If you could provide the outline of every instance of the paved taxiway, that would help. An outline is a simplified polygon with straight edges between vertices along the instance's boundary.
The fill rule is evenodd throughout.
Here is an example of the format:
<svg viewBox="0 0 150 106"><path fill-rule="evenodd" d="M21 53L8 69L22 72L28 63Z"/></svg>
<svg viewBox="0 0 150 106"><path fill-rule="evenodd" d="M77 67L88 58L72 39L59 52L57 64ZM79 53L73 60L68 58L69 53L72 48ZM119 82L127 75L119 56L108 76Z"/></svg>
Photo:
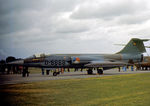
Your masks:
<svg viewBox="0 0 150 106"><path fill-rule="evenodd" d="M30 74L30 76L28 77L21 77L23 76L18 74L4 75L0 75L0 85L9 84L25 83L28 83L37 81L52 80L67 79L83 78L98 77L108 76L117 75L128 74L143 73L149 73L150 71L129 71L129 70L125 72L124 71L118 72L118 70L117 69L113 69L105 71L104 70L104 74L102 75L97 75L95 70L93 75L87 75L87 72L86 71L80 72L81 71L73 72L64 72L64 73L57 76L53 76L51 72L50 75L41 75L40 73L38 74Z"/></svg>

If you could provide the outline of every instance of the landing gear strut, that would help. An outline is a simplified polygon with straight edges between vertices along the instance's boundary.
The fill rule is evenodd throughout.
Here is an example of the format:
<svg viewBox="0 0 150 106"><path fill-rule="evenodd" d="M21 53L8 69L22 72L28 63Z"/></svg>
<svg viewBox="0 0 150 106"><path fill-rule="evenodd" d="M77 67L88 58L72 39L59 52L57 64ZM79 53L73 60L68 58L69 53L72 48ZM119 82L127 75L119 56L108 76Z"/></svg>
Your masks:
<svg viewBox="0 0 150 106"><path fill-rule="evenodd" d="M28 78L29 74L28 67L23 67L22 77L26 77L26 74Z"/></svg>
<svg viewBox="0 0 150 106"><path fill-rule="evenodd" d="M87 74L93 74L93 73L92 69L88 69L87 72Z"/></svg>

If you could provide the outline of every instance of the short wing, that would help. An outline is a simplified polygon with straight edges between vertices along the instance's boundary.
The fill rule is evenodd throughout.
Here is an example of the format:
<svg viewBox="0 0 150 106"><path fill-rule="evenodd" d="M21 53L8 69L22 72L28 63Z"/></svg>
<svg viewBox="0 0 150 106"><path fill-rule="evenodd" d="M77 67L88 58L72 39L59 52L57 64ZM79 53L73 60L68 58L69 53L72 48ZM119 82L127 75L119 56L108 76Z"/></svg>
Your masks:
<svg viewBox="0 0 150 106"><path fill-rule="evenodd" d="M7 63L9 65L23 65L24 64L24 60L17 60Z"/></svg>
<svg viewBox="0 0 150 106"><path fill-rule="evenodd" d="M94 67L94 68L98 67L96 68L101 67L118 67L130 65L128 63L122 62L118 61L120 62L116 61L112 62L113 61L92 61L91 63L84 65L87 67Z"/></svg>

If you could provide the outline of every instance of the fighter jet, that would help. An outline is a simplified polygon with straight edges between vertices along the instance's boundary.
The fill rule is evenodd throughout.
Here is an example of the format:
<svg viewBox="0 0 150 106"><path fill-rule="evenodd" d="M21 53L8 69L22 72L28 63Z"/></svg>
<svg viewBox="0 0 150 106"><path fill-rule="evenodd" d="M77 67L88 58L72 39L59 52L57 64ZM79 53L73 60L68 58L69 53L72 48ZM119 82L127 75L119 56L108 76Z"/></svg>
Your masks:
<svg viewBox="0 0 150 106"><path fill-rule="evenodd" d="M142 53L146 52L145 47L143 43L144 41L148 41L150 39L144 39L132 38L124 48L120 51L114 54L58 54L44 55L38 56L34 55L30 57L26 58L22 60L16 61L10 63L8 64L15 65L21 65L24 67L31 67L50 68L79 68L83 69L86 68L88 74L92 74L93 73L92 69L94 68L97 69L97 73L99 74L103 74L103 70L106 70L111 68L125 66L129 65L133 65L134 63L138 63L142 61L143 59L143 55ZM54 70L53 75L55 76L60 73L55 71Z"/></svg>

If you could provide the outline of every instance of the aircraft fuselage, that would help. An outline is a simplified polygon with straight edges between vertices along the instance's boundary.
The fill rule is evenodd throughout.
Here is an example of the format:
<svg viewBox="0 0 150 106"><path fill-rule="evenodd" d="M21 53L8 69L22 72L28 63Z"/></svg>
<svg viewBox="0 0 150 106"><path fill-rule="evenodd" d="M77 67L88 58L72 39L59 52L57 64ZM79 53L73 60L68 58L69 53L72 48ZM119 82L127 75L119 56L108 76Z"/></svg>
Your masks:
<svg viewBox="0 0 150 106"><path fill-rule="evenodd" d="M86 64L96 61L103 62L104 60L113 61L111 62L115 61L130 62L128 61L132 60L132 62L140 62L142 57L142 55L140 54L134 55L136 54L131 55L133 54L51 54L53 55L43 57L31 58L24 59L23 63L24 63L25 66L37 67L41 67L58 68L79 68L83 67L81 68L86 68L85 64Z"/></svg>

